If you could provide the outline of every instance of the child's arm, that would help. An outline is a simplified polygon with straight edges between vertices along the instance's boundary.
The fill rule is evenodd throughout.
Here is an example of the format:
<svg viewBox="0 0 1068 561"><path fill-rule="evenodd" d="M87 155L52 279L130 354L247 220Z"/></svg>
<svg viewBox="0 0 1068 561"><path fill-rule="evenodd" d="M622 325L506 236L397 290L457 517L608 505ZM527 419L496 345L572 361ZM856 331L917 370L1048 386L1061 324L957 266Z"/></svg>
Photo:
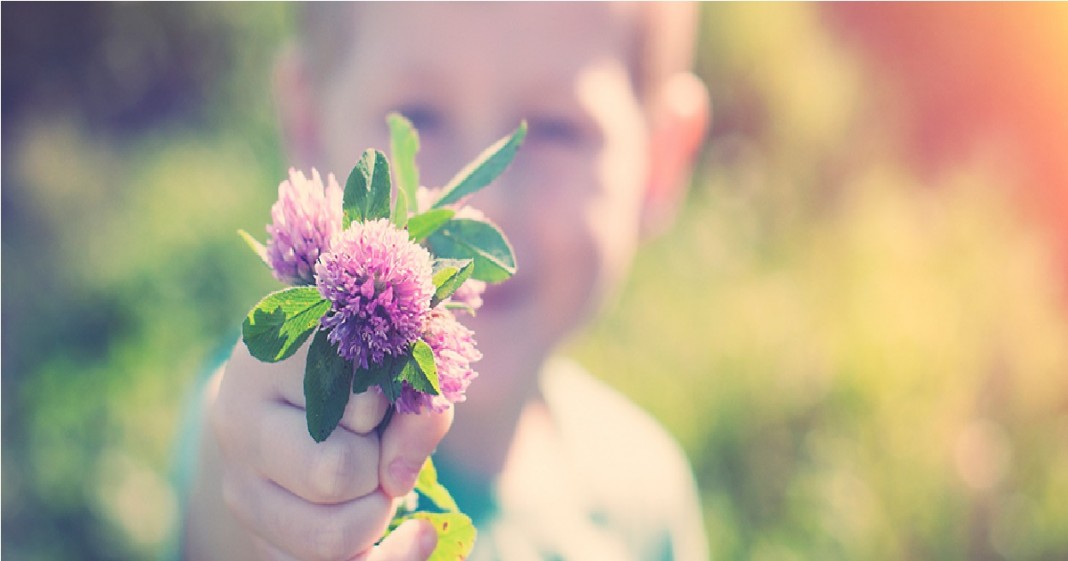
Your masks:
<svg viewBox="0 0 1068 561"><path fill-rule="evenodd" d="M284 362L273 364L258 363L240 343L225 368L214 376L205 394L205 415L208 421L202 440L198 472L190 494L183 548L187 559L296 559L305 560L366 559L370 561L401 559L427 559L436 542L436 533L427 522L408 522L377 547L372 548L393 515L395 500L411 491L418 470L451 425L452 409L443 414L395 415L380 439L374 430L389 406L384 397L372 392L352 396L339 427L322 443L316 444L306 430L303 390L303 376L306 348Z"/></svg>

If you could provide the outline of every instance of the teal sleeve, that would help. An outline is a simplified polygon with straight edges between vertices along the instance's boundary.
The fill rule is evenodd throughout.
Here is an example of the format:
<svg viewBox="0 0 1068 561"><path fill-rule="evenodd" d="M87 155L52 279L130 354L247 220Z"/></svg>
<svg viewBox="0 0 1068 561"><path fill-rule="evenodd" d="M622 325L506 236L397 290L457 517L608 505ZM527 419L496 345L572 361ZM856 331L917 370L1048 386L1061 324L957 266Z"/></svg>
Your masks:
<svg viewBox="0 0 1068 561"><path fill-rule="evenodd" d="M179 561L183 559L182 550L185 517L189 492L195 476L198 461L201 434L204 424L203 396L207 385L213 374L223 365L233 349L234 339L229 338L230 343L220 346L212 355L205 368L199 373L184 396L177 434L172 448L169 475L171 486L176 498L177 512L174 530L157 557L161 561Z"/></svg>

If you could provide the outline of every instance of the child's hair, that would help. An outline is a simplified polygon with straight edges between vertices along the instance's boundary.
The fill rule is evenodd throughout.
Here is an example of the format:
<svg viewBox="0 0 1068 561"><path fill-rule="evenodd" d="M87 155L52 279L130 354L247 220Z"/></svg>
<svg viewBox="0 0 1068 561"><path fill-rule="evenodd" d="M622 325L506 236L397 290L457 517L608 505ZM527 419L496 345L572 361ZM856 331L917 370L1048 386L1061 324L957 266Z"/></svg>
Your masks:
<svg viewBox="0 0 1068 561"><path fill-rule="evenodd" d="M625 21L634 29L627 57L636 92L642 100L648 100L658 85L674 74L687 71L692 68L698 20L697 4L689 2L652 2L654 3L618 4L614 8L621 10ZM311 79L318 85L342 62L338 59L345 54L353 33L350 25L359 15L360 3L309 2L302 5L298 16L297 48ZM419 3L395 5L413 10L420 9ZM561 3L560 9L565 10L575 6ZM489 9L490 5L480 5L478 9Z"/></svg>

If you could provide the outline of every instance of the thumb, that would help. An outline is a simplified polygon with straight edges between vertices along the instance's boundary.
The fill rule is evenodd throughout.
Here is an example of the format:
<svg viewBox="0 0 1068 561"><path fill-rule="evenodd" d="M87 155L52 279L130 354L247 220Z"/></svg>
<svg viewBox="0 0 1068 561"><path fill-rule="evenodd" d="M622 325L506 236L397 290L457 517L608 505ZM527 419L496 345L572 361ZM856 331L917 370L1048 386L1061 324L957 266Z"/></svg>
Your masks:
<svg viewBox="0 0 1068 561"><path fill-rule="evenodd" d="M418 473L427 459L450 428L453 417L452 406L442 413L426 412L419 414L395 414L382 436L379 478L381 488L389 496L394 498L406 495L413 489Z"/></svg>

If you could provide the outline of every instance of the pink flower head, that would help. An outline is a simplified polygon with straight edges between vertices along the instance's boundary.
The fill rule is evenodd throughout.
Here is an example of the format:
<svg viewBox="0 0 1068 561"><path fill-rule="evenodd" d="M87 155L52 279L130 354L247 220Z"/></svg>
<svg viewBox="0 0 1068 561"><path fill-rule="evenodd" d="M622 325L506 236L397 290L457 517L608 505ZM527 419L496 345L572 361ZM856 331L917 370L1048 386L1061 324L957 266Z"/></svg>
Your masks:
<svg viewBox="0 0 1068 561"><path fill-rule="evenodd" d="M297 285L314 283L314 266L322 253L329 251L332 240L340 232L342 223L342 201L343 191L332 174L328 176L325 188L318 172L313 169L311 179L306 178L303 173L292 168L289 171L289 179L279 185L279 197L271 209L273 222L266 227L270 238L266 247L266 256L276 278L284 283Z"/></svg>
<svg viewBox="0 0 1068 561"><path fill-rule="evenodd" d="M474 279L468 279L451 295L450 300L456 303L467 306L472 313L476 311L482 306L483 302L482 296L485 291L487 284L486 282Z"/></svg>
<svg viewBox="0 0 1068 561"><path fill-rule="evenodd" d="M339 354L362 368L382 362L386 355L397 356L406 350L408 345L420 336L428 313L430 300L434 292L431 257L427 250L409 240L407 232L396 228L389 220L381 219L361 223L355 222L335 240L331 251L322 255L315 269L315 280L320 293L331 302L331 308L322 320L322 326L330 331L328 339L339 346Z"/></svg>
<svg viewBox="0 0 1068 561"><path fill-rule="evenodd" d="M464 401L466 389L477 374L471 367L471 363L481 360L482 354L476 349L472 331L459 323L449 311L436 307L428 315L422 338L431 348L434 355L441 394L431 395L416 391L405 382L396 404L397 411L401 413L418 413L424 410L444 411L453 403Z"/></svg>

